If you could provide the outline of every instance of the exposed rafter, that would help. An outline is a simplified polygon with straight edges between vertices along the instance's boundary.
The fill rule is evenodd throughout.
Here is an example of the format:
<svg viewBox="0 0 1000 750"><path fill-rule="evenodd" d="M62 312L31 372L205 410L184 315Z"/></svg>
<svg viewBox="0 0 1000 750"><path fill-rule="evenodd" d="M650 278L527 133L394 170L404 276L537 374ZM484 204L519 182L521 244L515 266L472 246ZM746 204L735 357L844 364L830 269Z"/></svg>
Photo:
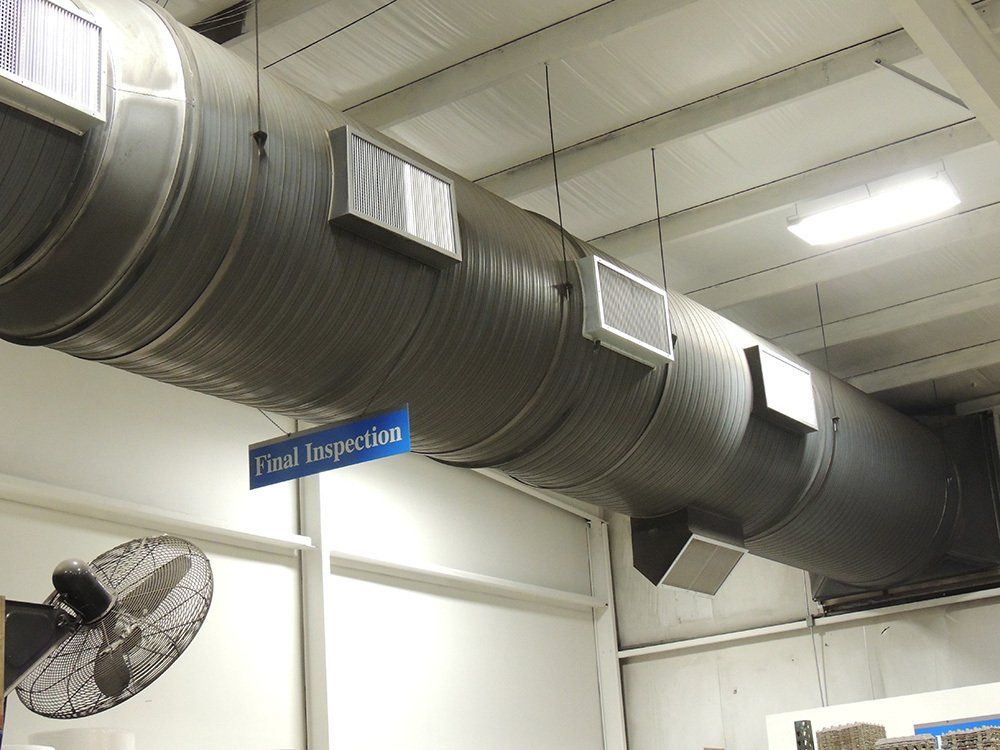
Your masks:
<svg viewBox="0 0 1000 750"><path fill-rule="evenodd" d="M894 388L943 378L963 372L993 365L1000 361L1000 339L911 361L846 378L848 382L863 391L870 393L878 392Z"/></svg>
<svg viewBox="0 0 1000 750"><path fill-rule="evenodd" d="M904 31L897 31L874 40L833 53L684 106L567 147L558 152L560 177L566 179L585 173L606 163L652 147L687 137L786 103L828 87L871 72L876 59L895 65L920 56L921 50ZM540 157L480 179L479 183L501 196L511 198L545 187L551 183L550 156ZM980 5L987 23L1000 29L1000 2Z"/></svg>
<svg viewBox="0 0 1000 750"><path fill-rule="evenodd" d="M419 115L486 88L496 82L598 43L617 33L646 24L695 0L611 0L582 13L500 46L348 109L351 115L372 127L384 128Z"/></svg>
<svg viewBox="0 0 1000 750"><path fill-rule="evenodd" d="M982 17L981 10L972 6L967 0L887 0L888 4L909 34L918 44L995 139L1000 141L1000 44Z"/></svg>
<svg viewBox="0 0 1000 750"><path fill-rule="evenodd" d="M997 304L1000 299L1000 277L965 286L825 324L825 335L827 346L834 346L886 334L969 312L988 306ZM774 338L775 342L793 353L802 354L820 349L823 345L823 334L818 326Z"/></svg>
<svg viewBox="0 0 1000 750"><path fill-rule="evenodd" d="M820 252L809 257L690 292L691 296L707 306L717 310L836 278L957 243L1000 235L1000 204L990 204L879 237Z"/></svg>
<svg viewBox="0 0 1000 750"><path fill-rule="evenodd" d="M956 404L955 409L956 414L961 415L966 415L988 410L1000 410L1000 393L995 393L968 401Z"/></svg>

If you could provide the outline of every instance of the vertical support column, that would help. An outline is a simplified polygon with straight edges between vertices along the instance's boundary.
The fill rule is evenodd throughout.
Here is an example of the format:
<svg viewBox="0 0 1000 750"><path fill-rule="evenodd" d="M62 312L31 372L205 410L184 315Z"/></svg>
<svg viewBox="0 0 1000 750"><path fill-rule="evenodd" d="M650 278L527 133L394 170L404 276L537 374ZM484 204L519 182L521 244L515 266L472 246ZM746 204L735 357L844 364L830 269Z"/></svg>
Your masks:
<svg viewBox="0 0 1000 750"><path fill-rule="evenodd" d="M300 533L312 538L313 548L302 550L300 562L302 598L307 748L311 750L331 750L331 725L327 675L328 660L327 643L327 619L330 612L328 582L330 566L330 552L325 543L323 532L323 509L321 501L319 476L315 475L297 480L300 517Z"/></svg>
<svg viewBox="0 0 1000 750"><path fill-rule="evenodd" d="M5 625L6 621L5 602L5 598L0 595L0 686L5 684L5 659L6 655L5 640ZM3 745L3 735L5 723L5 711L6 697L3 691L2 687L0 687L0 745Z"/></svg>
<svg viewBox="0 0 1000 750"><path fill-rule="evenodd" d="M587 520L592 596L607 602L607 607L594 608L594 619L597 664L605 750L627 750L627 744L615 612L613 594L608 526L604 520Z"/></svg>

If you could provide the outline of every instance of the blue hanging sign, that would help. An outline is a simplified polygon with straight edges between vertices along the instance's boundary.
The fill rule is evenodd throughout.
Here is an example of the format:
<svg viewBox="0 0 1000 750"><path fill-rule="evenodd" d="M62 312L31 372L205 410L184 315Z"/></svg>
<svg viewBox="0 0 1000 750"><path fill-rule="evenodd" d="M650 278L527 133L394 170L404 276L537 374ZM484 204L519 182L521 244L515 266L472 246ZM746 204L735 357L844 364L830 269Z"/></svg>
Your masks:
<svg viewBox="0 0 1000 750"><path fill-rule="evenodd" d="M397 410L324 426L255 444L249 447L249 470L250 488L253 489L318 473L410 451L410 434L408 406Z"/></svg>

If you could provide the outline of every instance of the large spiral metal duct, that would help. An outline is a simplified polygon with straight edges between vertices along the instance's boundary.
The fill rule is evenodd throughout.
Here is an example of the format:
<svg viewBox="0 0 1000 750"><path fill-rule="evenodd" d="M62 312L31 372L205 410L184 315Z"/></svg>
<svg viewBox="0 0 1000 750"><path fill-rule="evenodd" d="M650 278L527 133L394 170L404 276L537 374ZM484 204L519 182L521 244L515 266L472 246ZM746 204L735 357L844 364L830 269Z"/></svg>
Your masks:
<svg viewBox="0 0 1000 750"><path fill-rule="evenodd" d="M866 587L900 581L924 569L948 544L959 500L945 448L930 431L853 389L813 371L820 430L806 436L787 432L751 414L753 391L744 349L760 340L682 295L671 296L677 362L652 370L581 337L582 301L578 292L563 300L556 289L564 275L559 228L458 177L456 186L464 261L444 271L431 268L328 224L332 174L328 130L345 122L345 117L288 85L264 76L262 94L266 149L257 149L255 71L240 59L177 24L157 7L134 0L86 0L83 4L103 24L111 64L106 121L79 138L6 106L0 112L0 330L8 341L46 346L227 399L320 423L410 402L414 449L459 466L500 468L518 479L637 516L656 516L686 506L717 513L739 524L750 552ZM570 250L579 256L596 250L573 239Z"/></svg>

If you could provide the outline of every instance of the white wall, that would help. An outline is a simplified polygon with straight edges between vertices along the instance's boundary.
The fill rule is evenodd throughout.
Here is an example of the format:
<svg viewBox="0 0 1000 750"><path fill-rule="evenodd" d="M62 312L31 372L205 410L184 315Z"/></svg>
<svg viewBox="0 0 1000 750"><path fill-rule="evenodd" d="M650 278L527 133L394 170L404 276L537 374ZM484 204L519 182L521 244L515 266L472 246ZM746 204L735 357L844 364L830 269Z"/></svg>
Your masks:
<svg viewBox="0 0 1000 750"><path fill-rule="evenodd" d="M47 483L57 498L61 488L90 492L155 510L176 511L238 529L285 534L297 532L297 506L293 485L248 492L246 445L274 436L277 431L259 412L46 350L0 344L0 473ZM216 577L215 599L202 631L177 663L146 691L112 711L70 723L36 717L10 698L6 741L22 744L30 733L73 726L111 726L136 732L138 750L171 750L182 747L252 750L303 749L305 736L299 572L296 558L289 553L258 552L227 545L197 541L210 557ZM136 528L0 499L0 593L14 599L41 601L51 590L50 573L56 562L73 555L89 559L126 540L162 529Z"/></svg>
<svg viewBox="0 0 1000 750"><path fill-rule="evenodd" d="M729 750L759 750L768 746L766 717L771 714L803 711L822 706L824 689L828 705L834 705L1000 681L1000 645L995 624L1000 616L1000 599L991 599L888 615L865 621L820 627L814 635L803 629L732 643L718 643L623 660L622 671L630 750L725 748ZM613 566L620 638L623 649L704 637L803 620L806 612L806 591L803 572L755 558L745 557L714 599L691 593L651 586L632 569L627 519L618 516L611 520Z"/></svg>
<svg viewBox="0 0 1000 750"><path fill-rule="evenodd" d="M335 566L326 584L332 611L326 627L332 747L354 750L444 750L495 749L584 750L603 747L593 611L582 611L404 580L390 575L354 572ZM440 465L419 456L406 455L327 473L321 480L321 500L325 510L324 541L334 554L345 553L418 567L441 566L579 594L590 594L587 524L583 519L477 474Z"/></svg>
<svg viewBox="0 0 1000 750"><path fill-rule="evenodd" d="M73 726L110 726L136 731L139 750L210 747L214 750L304 750L308 727L305 720L307 679L312 697L322 696L325 715L318 718L330 747L342 750L376 748L593 750L603 747L603 731L594 609L537 603L400 579L396 576L329 569L330 552L417 566L434 565L577 595L592 594L589 547L595 536L584 519L473 472L452 469L412 454L338 470L314 482L324 521L305 560L325 560L319 597L311 585L300 586L300 565L296 556L201 542L216 570L216 597L204 629L174 667L135 700ZM51 566L68 555L90 558L125 540L157 529L128 528L105 516L100 520L16 502L13 476L45 483L57 495L71 497L60 488L96 494L157 512L178 513L227 528L280 536L299 533L299 505L295 482L248 492L247 445L280 433L260 412L49 351L0 345L0 594L39 602L49 592ZM68 726L28 714L14 699L9 714L7 741L22 744L32 732ZM309 624L319 617L323 631L304 662L302 595ZM601 615L604 634L611 616Z"/></svg>

